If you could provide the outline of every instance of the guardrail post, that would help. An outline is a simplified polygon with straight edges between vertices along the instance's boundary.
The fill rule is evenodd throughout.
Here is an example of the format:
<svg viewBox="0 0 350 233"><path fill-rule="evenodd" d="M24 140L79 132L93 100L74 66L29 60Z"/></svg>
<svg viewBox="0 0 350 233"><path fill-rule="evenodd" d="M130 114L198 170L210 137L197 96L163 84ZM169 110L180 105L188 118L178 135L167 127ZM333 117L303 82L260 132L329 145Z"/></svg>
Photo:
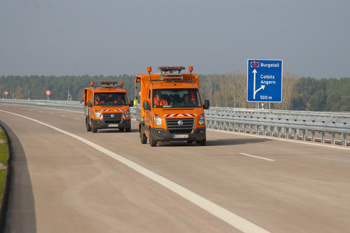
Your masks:
<svg viewBox="0 0 350 233"><path fill-rule="evenodd" d="M331 144L335 144L335 134L333 131L331 134Z"/></svg>
<svg viewBox="0 0 350 233"><path fill-rule="evenodd" d="M302 129L302 140L305 141L307 140L307 130L306 129Z"/></svg>
<svg viewBox="0 0 350 233"><path fill-rule="evenodd" d="M255 125L255 131L256 135L260 135L259 126L260 125Z"/></svg>
<svg viewBox="0 0 350 233"><path fill-rule="evenodd" d="M249 124L249 133L252 134L253 132L252 127L253 129L253 125L251 124Z"/></svg>
<svg viewBox="0 0 350 233"><path fill-rule="evenodd" d="M291 128L286 128L286 137L288 140L291 136Z"/></svg>
<svg viewBox="0 0 350 233"><path fill-rule="evenodd" d="M277 133L276 131L277 137L281 137L282 133L282 128L280 127L275 128L277 129Z"/></svg>
<svg viewBox="0 0 350 233"><path fill-rule="evenodd" d="M243 123L243 133L246 133L246 127L247 125Z"/></svg>
<svg viewBox="0 0 350 233"><path fill-rule="evenodd" d="M311 133L311 141L314 142L315 142L315 130L312 130Z"/></svg>
<svg viewBox="0 0 350 233"><path fill-rule="evenodd" d="M268 126L268 136L273 136L272 127L273 126Z"/></svg>
<svg viewBox="0 0 350 233"><path fill-rule="evenodd" d="M296 128L293 128L293 139L298 139L297 130Z"/></svg>
<svg viewBox="0 0 350 233"><path fill-rule="evenodd" d="M347 133L341 133L341 135L342 145L345 146L347 145L346 139L347 137Z"/></svg>
<svg viewBox="0 0 350 233"><path fill-rule="evenodd" d="M266 126L264 125L260 126L262 127L262 135L265 136L266 136Z"/></svg>
<svg viewBox="0 0 350 233"><path fill-rule="evenodd" d="M300 137L300 129L298 127L296 130L296 134L297 138L295 139L299 139Z"/></svg>
<svg viewBox="0 0 350 233"><path fill-rule="evenodd" d="M325 131L321 131L321 143L325 143Z"/></svg>

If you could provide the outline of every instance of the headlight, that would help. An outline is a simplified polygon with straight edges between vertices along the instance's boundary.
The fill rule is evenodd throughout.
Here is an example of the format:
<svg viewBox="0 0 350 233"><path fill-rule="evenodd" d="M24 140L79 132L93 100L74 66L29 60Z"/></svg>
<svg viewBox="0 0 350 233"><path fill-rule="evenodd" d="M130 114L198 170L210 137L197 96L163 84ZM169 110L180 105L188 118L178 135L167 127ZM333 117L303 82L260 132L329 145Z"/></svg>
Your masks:
<svg viewBox="0 0 350 233"><path fill-rule="evenodd" d="M128 109L125 113L125 117L128 118L130 117L130 111Z"/></svg>
<svg viewBox="0 0 350 233"><path fill-rule="evenodd" d="M101 118L102 120L103 114L96 110L95 112L95 116L98 118Z"/></svg>
<svg viewBox="0 0 350 233"><path fill-rule="evenodd" d="M162 126L162 119L159 115L155 115L156 117L156 125L158 126Z"/></svg>
<svg viewBox="0 0 350 233"><path fill-rule="evenodd" d="M199 116L199 120L198 124L200 125L204 125L205 121L204 116L204 114L202 114Z"/></svg>

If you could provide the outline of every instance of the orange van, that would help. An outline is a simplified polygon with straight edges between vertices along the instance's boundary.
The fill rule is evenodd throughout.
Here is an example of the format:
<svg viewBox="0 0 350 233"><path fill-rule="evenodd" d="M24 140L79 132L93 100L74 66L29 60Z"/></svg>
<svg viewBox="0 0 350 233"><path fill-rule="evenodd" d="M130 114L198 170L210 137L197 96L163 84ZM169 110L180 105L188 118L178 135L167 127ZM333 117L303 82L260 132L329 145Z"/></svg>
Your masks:
<svg viewBox="0 0 350 233"><path fill-rule="evenodd" d="M98 129L119 128L120 131L124 131L131 132L130 111L130 106L134 106L132 101L128 105L128 99L127 92L125 88L123 88L123 82L118 86L116 81L100 81L101 86L94 86L94 82L91 82L91 87L84 89L84 95L83 99L84 103L84 114L86 117L85 121L87 130L96 133Z"/></svg>
<svg viewBox="0 0 350 233"><path fill-rule="evenodd" d="M148 67L148 74L139 74L135 75L135 84L140 83L140 108L136 109L136 117L139 122L139 132L142 145L146 144L148 137L151 147L156 146L157 142L170 141L186 141L190 143L196 142L200 145L206 145L206 132L205 115L204 110L209 108L209 100L202 101L199 89L199 78L197 74L192 74L193 68L191 65L189 68L190 73L181 73L186 68L182 66L159 66L160 73L151 73L152 68Z"/></svg>

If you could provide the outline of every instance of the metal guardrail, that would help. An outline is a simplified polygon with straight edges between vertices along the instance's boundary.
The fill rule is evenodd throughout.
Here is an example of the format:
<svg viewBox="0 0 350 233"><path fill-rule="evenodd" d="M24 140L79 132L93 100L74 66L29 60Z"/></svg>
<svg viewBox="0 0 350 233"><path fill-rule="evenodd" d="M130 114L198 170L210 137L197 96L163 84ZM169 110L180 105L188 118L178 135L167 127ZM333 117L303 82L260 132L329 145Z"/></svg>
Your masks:
<svg viewBox="0 0 350 233"><path fill-rule="evenodd" d="M65 110L78 111L83 111L83 104L82 104L78 101L60 101L40 100L26 100L6 99L0 99L0 103L9 104L22 105L40 107L53 108Z"/></svg>
<svg viewBox="0 0 350 233"><path fill-rule="evenodd" d="M212 107L208 110L205 110L206 114L206 124L208 129L209 128L254 134L288 138L307 141L336 144L340 144L345 146L349 145L347 138L350 136L350 113L323 112L307 111L276 110L264 109L250 109L234 108ZM83 104L77 101L57 101L35 100L12 100L0 99L0 103L15 104L42 107L55 108L76 111L83 111ZM136 118L136 110L140 105L131 108L131 117Z"/></svg>

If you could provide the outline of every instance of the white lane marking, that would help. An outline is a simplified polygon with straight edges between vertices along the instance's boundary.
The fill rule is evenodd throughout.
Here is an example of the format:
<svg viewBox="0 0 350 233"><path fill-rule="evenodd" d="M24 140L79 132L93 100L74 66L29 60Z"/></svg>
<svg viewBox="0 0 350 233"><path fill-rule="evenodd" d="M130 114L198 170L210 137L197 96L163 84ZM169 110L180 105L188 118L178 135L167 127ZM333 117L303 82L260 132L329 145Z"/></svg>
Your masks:
<svg viewBox="0 0 350 233"><path fill-rule="evenodd" d="M234 134L244 136L256 137L269 139L272 140L276 140L294 143L298 143L310 145L315 146L327 147L329 148L346 150L350 150L350 148L345 146L326 145L326 144L311 142L302 141L291 139L278 138L276 137L259 135L243 133L228 131L219 130L213 129L208 129L208 128L205 130L210 131L211 131L223 133Z"/></svg>
<svg viewBox="0 0 350 233"><path fill-rule="evenodd" d="M65 115L61 115L63 117L67 117Z"/></svg>
<svg viewBox="0 0 350 233"><path fill-rule="evenodd" d="M48 113L52 115L55 113Z"/></svg>
<svg viewBox="0 0 350 233"><path fill-rule="evenodd" d="M275 160L262 157L248 154L244 153L238 153L242 155L251 157L265 160L270 161L275 161Z"/></svg>
<svg viewBox="0 0 350 233"><path fill-rule="evenodd" d="M75 118L73 119L80 120L80 118L79 118Z"/></svg>
<svg viewBox="0 0 350 233"><path fill-rule="evenodd" d="M227 223L239 230L243 232L250 233L267 233L268 231L241 217L210 201L187 189L157 174L127 159L92 142L86 139L58 128L37 120L21 115L1 110L0 111L2 112L10 114L27 119L40 124L48 127L80 141L111 157L136 171L150 179L167 188L182 197Z"/></svg>

